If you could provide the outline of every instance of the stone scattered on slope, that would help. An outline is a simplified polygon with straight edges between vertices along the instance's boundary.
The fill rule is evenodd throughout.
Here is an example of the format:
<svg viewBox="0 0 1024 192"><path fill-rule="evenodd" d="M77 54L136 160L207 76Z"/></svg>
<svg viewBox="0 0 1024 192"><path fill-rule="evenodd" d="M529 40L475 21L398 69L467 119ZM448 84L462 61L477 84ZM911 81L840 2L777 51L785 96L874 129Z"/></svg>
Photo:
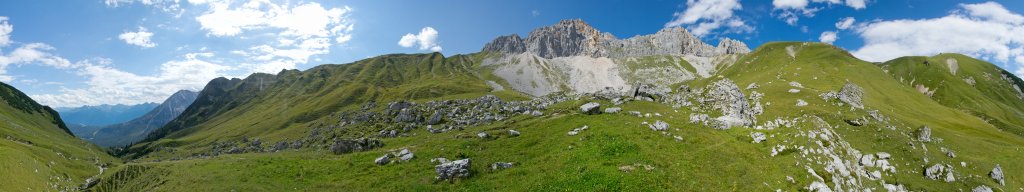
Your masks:
<svg viewBox="0 0 1024 192"><path fill-rule="evenodd" d="M515 130L509 130L508 133L509 131L509 135L515 137L520 135L520 132L519 132Z"/></svg>
<svg viewBox="0 0 1024 192"><path fill-rule="evenodd" d="M801 91L798 89L789 89L788 92L791 93L798 93Z"/></svg>
<svg viewBox="0 0 1024 192"><path fill-rule="evenodd" d="M989 174L991 178L997 181L1001 185L1005 186L1005 184L1004 175L1000 165L998 163Z"/></svg>
<svg viewBox="0 0 1024 192"><path fill-rule="evenodd" d="M613 107L611 108L607 108L603 111L606 113L608 113L612 114L617 113L621 111L621 108L617 107Z"/></svg>
<svg viewBox="0 0 1024 192"><path fill-rule="evenodd" d="M808 104L807 102L801 99L797 99L797 101L795 105L796 106L807 106Z"/></svg>
<svg viewBox="0 0 1024 192"><path fill-rule="evenodd" d="M862 88L851 82L847 82L843 87L838 94L838 98L842 101L856 108L864 109L864 107L862 102L862 98L864 93Z"/></svg>
<svg viewBox="0 0 1024 192"><path fill-rule="evenodd" d="M788 84L793 87L800 88L804 88L801 83L794 81L790 82Z"/></svg>
<svg viewBox="0 0 1024 192"><path fill-rule="evenodd" d="M917 130L917 137L919 141L926 142L930 142L931 140L931 129L926 125L923 126Z"/></svg>
<svg viewBox="0 0 1024 192"><path fill-rule="evenodd" d="M408 161L414 158L414 154L409 150L406 148L407 149L402 149L397 155L401 161Z"/></svg>
<svg viewBox="0 0 1024 192"><path fill-rule="evenodd" d="M361 139L349 140L345 140L343 139L337 140L331 145L330 149L332 153L337 154L344 154L354 152L366 151L372 149L380 147L384 145L381 141L376 139L360 138Z"/></svg>
<svg viewBox="0 0 1024 192"><path fill-rule="evenodd" d="M749 135L752 137L753 141L753 143L760 143L766 140L767 140L767 138L765 134L761 132L753 132Z"/></svg>
<svg viewBox="0 0 1024 192"><path fill-rule="evenodd" d="M591 102L585 104L580 107L581 112L585 114L592 115L596 114L600 114L600 104L595 102Z"/></svg>
<svg viewBox="0 0 1024 192"><path fill-rule="evenodd" d="M653 124L649 125L649 128L655 131L663 131L668 130L669 126L669 124L663 121L659 120Z"/></svg>
<svg viewBox="0 0 1024 192"><path fill-rule="evenodd" d="M852 126L862 126L866 124L866 120L862 118L858 118L856 119L845 119L844 121L848 124Z"/></svg>
<svg viewBox="0 0 1024 192"><path fill-rule="evenodd" d="M993 189L985 185L981 185L972 189L972 192L993 192Z"/></svg>
<svg viewBox="0 0 1024 192"><path fill-rule="evenodd" d="M568 135L573 136L574 136L587 129L588 129L588 126L586 125L582 126L584 127L576 128L568 132Z"/></svg>
<svg viewBox="0 0 1024 192"><path fill-rule="evenodd" d="M511 168L514 166L513 163L507 162L496 162L491 165L491 169L494 170Z"/></svg>
<svg viewBox="0 0 1024 192"><path fill-rule="evenodd" d="M389 163L390 163L391 154L386 154L378 158L376 158L374 162L379 165L385 165Z"/></svg>
<svg viewBox="0 0 1024 192"><path fill-rule="evenodd" d="M924 174L926 178L934 180L938 180L942 179L946 182L952 182L956 180L953 173L952 166L939 164L932 165L934 166L926 168Z"/></svg>
<svg viewBox="0 0 1024 192"><path fill-rule="evenodd" d="M710 122L705 121L705 124L709 124L716 129L727 129L733 126L751 126L755 120L754 111L748 100L735 83L728 79L723 79L710 84L708 90L702 98L698 98L698 102L712 109L720 111L724 115L714 119L714 121ZM691 120L695 117L691 115Z"/></svg>
<svg viewBox="0 0 1024 192"><path fill-rule="evenodd" d="M437 175L436 178L438 180L450 180L460 178L465 178L470 176L470 171L469 171L471 163L470 159L466 158L468 159L463 159L447 162L442 163L434 167Z"/></svg>
<svg viewBox="0 0 1024 192"><path fill-rule="evenodd" d="M443 112L440 110L438 110L434 112L434 113L428 121L427 120L427 125L436 125L440 123L442 119L443 115Z"/></svg>
<svg viewBox="0 0 1024 192"><path fill-rule="evenodd" d="M485 132L479 132L477 135L478 137L483 139L491 137L488 135L490 134L488 134Z"/></svg>

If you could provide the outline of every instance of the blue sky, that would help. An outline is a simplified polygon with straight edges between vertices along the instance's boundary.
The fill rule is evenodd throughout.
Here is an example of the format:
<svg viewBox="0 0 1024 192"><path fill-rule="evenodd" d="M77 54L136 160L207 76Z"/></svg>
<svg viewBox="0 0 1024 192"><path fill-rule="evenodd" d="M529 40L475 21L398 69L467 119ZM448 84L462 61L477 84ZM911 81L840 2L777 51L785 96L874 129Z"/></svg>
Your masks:
<svg viewBox="0 0 1024 192"><path fill-rule="evenodd" d="M598 1L481 1L459 0L437 1L290 1L268 0L236 1L210 0L102 0L75 1L35 0L31 1L0 1L0 81L13 85L44 104L62 107L105 104L134 104L160 101L180 89L200 90L210 79L221 76L242 77L254 72L276 73L282 69L306 69L319 64L346 63L382 54L440 51L447 55L475 52L494 37L515 33L524 36L535 28L553 24L562 19L580 18L602 31L623 38L653 33L667 26L682 26L714 45L723 37L741 40L753 48L770 41L825 41L844 48L863 60L882 61L905 55L932 55L943 52L959 52L988 60L1020 75L1024 64L1024 1L842 0L778 0Z"/></svg>

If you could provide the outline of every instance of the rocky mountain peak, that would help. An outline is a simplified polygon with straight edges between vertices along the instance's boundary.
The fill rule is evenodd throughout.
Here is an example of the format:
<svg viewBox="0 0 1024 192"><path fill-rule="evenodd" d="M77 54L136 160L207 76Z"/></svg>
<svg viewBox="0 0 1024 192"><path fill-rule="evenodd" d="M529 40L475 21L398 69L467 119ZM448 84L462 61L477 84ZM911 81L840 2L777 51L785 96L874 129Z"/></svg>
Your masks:
<svg viewBox="0 0 1024 192"><path fill-rule="evenodd" d="M749 48L743 43L732 39L724 38L717 47L705 43L685 29L680 27L663 28L654 34L637 36L626 39L618 39L609 33L603 33L579 19L561 20L553 26L542 27L530 32L529 36L524 39L515 34L498 37L484 46L482 51L509 54L531 53L544 58L579 56L600 57L633 57L655 55L692 55L704 57L708 57L726 54L735 54L750 53Z"/></svg>
<svg viewBox="0 0 1024 192"><path fill-rule="evenodd" d="M535 53L541 57L548 58L574 56L588 56L597 57L606 56L604 49L600 46L602 34L599 31L583 21L579 19L574 19L570 20L563 20L554 25L540 28L532 31L526 40L526 52Z"/></svg>
<svg viewBox="0 0 1024 192"><path fill-rule="evenodd" d="M742 54L749 53L750 49L743 43L739 41L728 38L723 38L719 43L716 49L721 53L724 54Z"/></svg>

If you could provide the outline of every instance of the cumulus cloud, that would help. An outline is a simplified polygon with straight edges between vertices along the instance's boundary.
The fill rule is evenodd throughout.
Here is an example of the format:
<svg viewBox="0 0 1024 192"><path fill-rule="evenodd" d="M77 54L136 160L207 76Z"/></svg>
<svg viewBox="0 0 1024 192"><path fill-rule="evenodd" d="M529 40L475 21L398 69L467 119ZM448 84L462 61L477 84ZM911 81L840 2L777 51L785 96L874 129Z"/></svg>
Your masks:
<svg viewBox="0 0 1024 192"><path fill-rule="evenodd" d="M10 35L13 31L13 26L8 22L8 18L3 16L0 16L0 47L2 47L6 46L10 44Z"/></svg>
<svg viewBox="0 0 1024 192"><path fill-rule="evenodd" d="M831 8L831 4L843 4L843 0L773 0L772 3L774 11L774 16L786 22L787 24L795 26L801 17L814 17L817 12L826 9ZM866 8L867 0L846 0L845 5L855 9L862 9Z"/></svg>
<svg viewBox="0 0 1024 192"><path fill-rule="evenodd" d="M329 53L330 45L346 43L353 38L354 22L349 19L349 15L352 9L346 6L341 8L326 8L315 2L293 5L289 3L275 3L271 1L250 1L242 3L216 0L190 0L189 3L199 7L207 7L208 10L195 18L200 24L201 29L205 30L208 36L228 38L237 37L241 39L251 35L257 36L268 33L273 33L279 35L274 42L254 45L246 50L235 50L230 52L238 55L251 56L252 59L241 61L240 67L256 72L275 73L283 69L294 69L300 64L307 63L311 57Z"/></svg>
<svg viewBox="0 0 1024 192"><path fill-rule="evenodd" d="M858 27L857 33L864 41L864 46L854 51L854 55L862 59L870 61L883 61L910 55L931 55L947 52L961 53L976 57L1002 62L1007 64L1016 63L1019 73L1024 55L1024 35L1024 26L1020 20L1021 15L1007 10L997 3L989 2L978 4L961 4L959 8L946 16L937 18L910 20L906 19L901 20L879 21L866 24L862 27Z"/></svg>
<svg viewBox="0 0 1024 192"><path fill-rule="evenodd" d="M442 50L442 48L437 41L438 33L434 28L430 27L425 27L417 34L408 33L401 38L398 43L401 47L407 47L405 48L413 47L417 45L419 50L429 50L434 52L438 52Z"/></svg>
<svg viewBox="0 0 1024 192"><path fill-rule="evenodd" d="M835 26L837 29L844 30L849 28L852 27L855 21L855 18L851 17L847 17L840 20L840 21L835 24Z"/></svg>
<svg viewBox="0 0 1024 192"><path fill-rule="evenodd" d="M152 7L174 15L176 18L181 16L185 10L181 6L181 0L104 0L104 2L108 7L115 8L135 3L139 3L143 5Z"/></svg>
<svg viewBox="0 0 1024 192"><path fill-rule="evenodd" d="M153 33L148 31L143 27L139 27L139 31L129 32L125 32L117 36L126 43L132 45L141 46L139 47L148 48L155 47L156 43L151 42L151 38L153 35Z"/></svg>
<svg viewBox="0 0 1024 192"><path fill-rule="evenodd" d="M835 31L827 31L822 33L821 34L819 38L819 39L821 42L831 44L838 39L837 34Z"/></svg>
<svg viewBox="0 0 1024 192"><path fill-rule="evenodd" d="M675 12L671 21L665 24L665 27L673 27L682 26L687 28L694 34L698 36L706 36L721 28L725 28L725 33L748 33L753 32L753 27L747 25L745 21L739 17L734 15L734 11L741 10L742 6L738 0L688 0L686 4L687 8L682 12Z"/></svg>
<svg viewBox="0 0 1024 192"><path fill-rule="evenodd" d="M119 70L113 67L110 60L101 58L81 61L76 63L77 68L76 73L87 78L86 88L60 88L59 93L31 95L33 98L41 103L58 107L73 107L85 105L91 105L108 104L114 101L121 104L136 104L148 102L160 101L165 99L178 90L201 90L209 80L222 76L225 71L231 69L230 67L205 61L203 58L214 56L210 53L189 53L181 60L168 61L162 64L157 74L151 75L141 75Z"/></svg>

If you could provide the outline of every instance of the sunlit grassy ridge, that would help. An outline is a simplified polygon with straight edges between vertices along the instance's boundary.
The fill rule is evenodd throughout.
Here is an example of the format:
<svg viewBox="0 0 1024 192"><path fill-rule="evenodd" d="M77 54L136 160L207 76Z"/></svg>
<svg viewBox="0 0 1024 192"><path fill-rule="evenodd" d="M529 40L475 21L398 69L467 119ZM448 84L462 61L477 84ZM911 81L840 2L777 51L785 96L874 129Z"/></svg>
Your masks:
<svg viewBox="0 0 1024 192"><path fill-rule="evenodd" d="M398 138L382 138L385 147L367 151L338 155L316 148L290 149L283 152L222 155L216 157L166 161L208 151L214 142L247 138L262 138L266 143L305 137L317 122L333 122L332 112L359 111L366 101L376 101L379 106L367 110L380 111L387 102L399 100L426 101L444 99L467 99L491 93L507 100L529 99L513 91L490 92L486 79L508 85L489 73L489 67L477 65L487 54L462 55L445 58L439 54L387 55L343 65L324 65L305 71L286 71L276 75L258 74L242 80L219 79L210 83L190 109L147 142L136 145L129 151L139 162L117 167L105 175L120 182L103 182L95 189L179 191L208 190L222 191L237 190L280 191L284 190L421 191L451 190L466 191L499 190L528 191L580 190L585 191L677 191L712 190L761 191L781 189L785 191L804 190L821 175L828 186L832 186L830 168L821 164L821 157L792 148L771 156L774 146L817 146L821 140L806 136L822 129L811 120L821 117L840 138L834 139L862 153L891 153L896 172L883 174L882 180L859 179L860 185L882 192L882 183L902 185L913 191L968 190L980 185L1007 190L1024 188L1024 181L1014 173L1023 173L1024 137L1002 131L1003 126L919 92L900 80L896 70L860 60L843 50L827 44L782 42L766 44L710 77L680 84L697 89L723 79L733 80L747 96L763 92L764 113L757 116L757 126L778 119L800 119L794 126L765 130L740 127L720 131L688 121L691 113L713 113L684 107L676 109L661 103L637 101L624 103L622 114L581 115L577 107L592 100L609 107L612 103L587 97L550 106L543 116L520 115L491 124L436 134L418 128ZM434 164L428 160L436 157L472 159L472 177L452 182L434 180ZM820 98L823 93L840 90L848 82L863 88L865 109L856 109ZM937 163L953 165L957 182L932 181L922 176L924 168ZM379 166L372 161L386 152L408 148L417 155L412 161ZM853 126L843 121L868 116L869 110L876 110L889 119L884 122L872 121L863 126ZM381 127L367 126L345 133L345 138L374 137ZM986 175L998 163L1008 175L1006 186L1000 186ZM646 63L642 58L634 69L670 65L693 71L689 63ZM932 127L934 142L917 141L915 131L922 126ZM646 124L660 120L671 124L666 132L651 131ZM764 132L770 137L764 143L752 143L751 132ZM513 162L515 167L503 170L490 170L493 162ZM842 151L837 158L856 165L858 156ZM585 125L591 128L572 137L566 132ZM629 115L626 110L655 115L646 118ZM481 131L494 136L488 139L475 137ZM523 133L517 137L507 135L510 128ZM950 157L939 149L953 150L957 157ZM806 101L809 105L796 107L797 99ZM620 171L620 167L633 166L633 171ZM744 89L751 83L759 85L757 89ZM961 71L970 68L964 59ZM1007 97L997 103L1013 102ZM789 85L797 81L803 88ZM1009 109L1022 109L1006 103Z"/></svg>
<svg viewBox="0 0 1024 192"><path fill-rule="evenodd" d="M114 159L103 150L87 142L74 137L67 129L56 112L48 107L40 105L19 91L0 82L0 123L0 169L4 173L0 173L0 191L43 191L76 190L80 185L84 184L86 179L99 174L99 165L105 163L116 163Z"/></svg>

